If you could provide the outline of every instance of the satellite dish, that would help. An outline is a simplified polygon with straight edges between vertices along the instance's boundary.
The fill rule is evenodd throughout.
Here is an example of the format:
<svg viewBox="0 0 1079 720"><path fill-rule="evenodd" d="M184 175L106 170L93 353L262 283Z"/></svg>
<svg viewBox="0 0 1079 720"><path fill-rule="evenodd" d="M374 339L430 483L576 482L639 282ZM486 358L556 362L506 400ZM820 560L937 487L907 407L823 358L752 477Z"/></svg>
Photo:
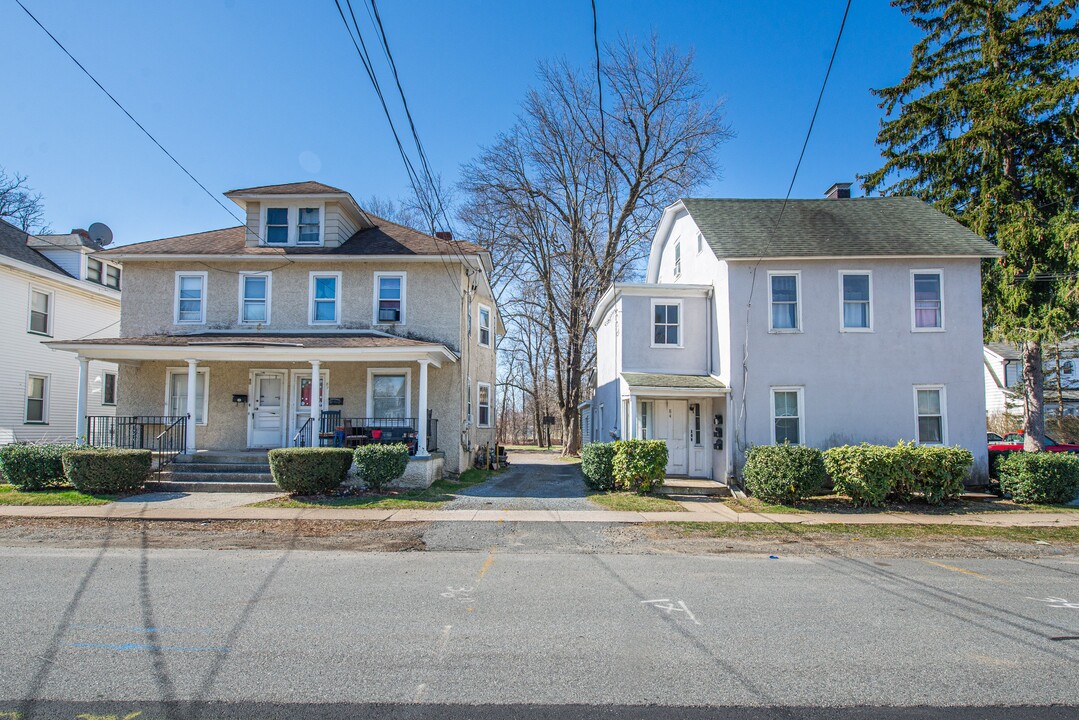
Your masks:
<svg viewBox="0 0 1079 720"><path fill-rule="evenodd" d="M91 240L102 246L108 246L113 240L113 232L105 223L95 222L89 226L88 230Z"/></svg>

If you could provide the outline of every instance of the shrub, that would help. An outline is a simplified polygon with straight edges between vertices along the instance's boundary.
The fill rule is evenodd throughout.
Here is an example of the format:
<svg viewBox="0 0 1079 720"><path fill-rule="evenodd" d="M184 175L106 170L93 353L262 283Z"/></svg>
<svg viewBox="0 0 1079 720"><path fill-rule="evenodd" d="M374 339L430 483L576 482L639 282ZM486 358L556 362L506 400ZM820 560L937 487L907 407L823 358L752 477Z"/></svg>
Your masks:
<svg viewBox="0 0 1079 720"><path fill-rule="evenodd" d="M1000 482L1002 491L1009 493L1017 503L1043 503L1054 504L1071 502L1079 493L1079 457L1068 453L1033 452L1015 452L1000 463Z"/></svg>
<svg viewBox="0 0 1079 720"><path fill-rule="evenodd" d="M626 440L616 443L612 464L615 487L641 494L645 494L662 485L668 458L667 442L660 440Z"/></svg>
<svg viewBox="0 0 1079 720"><path fill-rule="evenodd" d="M603 491L609 491L614 489L614 477L613 462L618 442L593 442L583 446L581 450L581 468L586 483L590 488Z"/></svg>
<svg viewBox="0 0 1079 720"><path fill-rule="evenodd" d="M882 506L897 485L912 482L910 471L905 465L902 454L892 447L864 443L856 446L849 445L832 448L824 452L825 467L832 480L835 492L849 496L857 505Z"/></svg>
<svg viewBox="0 0 1079 720"><path fill-rule="evenodd" d="M973 463L973 454L968 450L958 446L951 447L919 445L901 442L893 449L906 471L898 475L894 493L900 500L909 501L919 492L928 504L935 505L958 498L964 492L964 481Z"/></svg>
<svg viewBox="0 0 1079 720"><path fill-rule="evenodd" d="M62 458L63 452L76 448L74 444L34 444L14 443L0 446L0 473L7 482L24 491L40 490L66 483Z"/></svg>
<svg viewBox="0 0 1079 720"><path fill-rule="evenodd" d="M404 474L409 458L408 446L402 443L392 444L371 444L357 447L355 451L355 461L359 475L370 489L379 492L383 487Z"/></svg>
<svg viewBox="0 0 1079 720"><path fill-rule="evenodd" d="M785 444L772 446L756 446L749 449L743 471L743 476L747 489L756 497L768 503L790 503L797 502L819 491L827 477L822 452L817 449L797 445Z"/></svg>
<svg viewBox="0 0 1079 720"><path fill-rule="evenodd" d="M64 472L68 480L80 492L90 494L117 494L134 492L141 489L150 471L152 464L151 450L110 448L83 448L64 451L62 461Z"/></svg>
<svg viewBox="0 0 1079 720"><path fill-rule="evenodd" d="M352 462L352 451L346 448L330 448L326 447L308 448L277 448L269 450L268 457L271 473L277 486L283 490L295 494L314 494L327 492L341 485L345 480Z"/></svg>

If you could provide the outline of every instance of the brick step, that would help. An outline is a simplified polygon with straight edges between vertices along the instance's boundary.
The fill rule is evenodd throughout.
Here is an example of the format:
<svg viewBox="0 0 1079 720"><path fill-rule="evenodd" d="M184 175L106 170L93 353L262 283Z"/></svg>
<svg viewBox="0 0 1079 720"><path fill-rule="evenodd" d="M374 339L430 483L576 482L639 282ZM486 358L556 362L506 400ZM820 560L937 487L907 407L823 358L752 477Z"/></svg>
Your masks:
<svg viewBox="0 0 1079 720"><path fill-rule="evenodd" d="M258 482L233 482L225 481L203 482L183 482L170 480L148 481L145 486L147 490L158 492L203 492L254 493L281 494L280 490L274 483Z"/></svg>
<svg viewBox="0 0 1079 720"><path fill-rule="evenodd" d="M722 497L731 495L730 488L725 484L712 480L677 478L666 478L662 486L654 490L655 494L670 496L709 496Z"/></svg>

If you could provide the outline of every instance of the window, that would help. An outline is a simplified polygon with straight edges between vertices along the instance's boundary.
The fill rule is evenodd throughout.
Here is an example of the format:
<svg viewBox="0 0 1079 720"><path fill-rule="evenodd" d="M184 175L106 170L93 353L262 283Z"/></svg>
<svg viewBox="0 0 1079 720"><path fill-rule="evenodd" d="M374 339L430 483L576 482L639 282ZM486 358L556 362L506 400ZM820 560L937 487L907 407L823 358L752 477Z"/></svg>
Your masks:
<svg viewBox="0 0 1079 720"><path fill-rule="evenodd" d="M920 444L935 445L946 445L945 409L944 386L915 386L915 397L917 420L917 440Z"/></svg>
<svg viewBox="0 0 1079 720"><path fill-rule="evenodd" d="M682 305L681 301L672 301L652 300L653 328L652 347L681 347L680 323Z"/></svg>
<svg viewBox="0 0 1079 720"><path fill-rule="evenodd" d="M116 406L117 377L116 373L108 372L104 372L102 378L102 405Z"/></svg>
<svg viewBox="0 0 1079 720"><path fill-rule="evenodd" d="M841 329L845 331L868 331L872 330L871 283L871 274L868 272L840 271L841 301Z"/></svg>
<svg viewBox="0 0 1079 720"><path fill-rule="evenodd" d="M921 271L917 270L911 272L911 279L913 306L912 331L923 331L942 330L944 326L942 292L942 271L936 270L929 270Z"/></svg>
<svg viewBox="0 0 1079 720"><path fill-rule="evenodd" d="M376 273L374 274L375 282L375 323L396 323L405 324L405 311L406 275L402 273Z"/></svg>
<svg viewBox="0 0 1079 720"><path fill-rule="evenodd" d="M121 272L120 268L112 265L106 265L106 276L105 285L111 288L120 290Z"/></svg>
<svg viewBox="0 0 1079 720"><path fill-rule="evenodd" d="M25 424L47 424L48 396L48 376L44 375L28 374L26 382Z"/></svg>
<svg viewBox="0 0 1079 720"><path fill-rule="evenodd" d="M176 272L176 316L175 320L177 324L200 324L205 322L205 296L207 277L207 272L181 272Z"/></svg>
<svg viewBox="0 0 1079 720"><path fill-rule="evenodd" d="M368 381L369 391L369 405L370 415L375 418L400 419L408 418L410 385L410 374L404 370L398 370L393 372L379 372L369 371Z"/></svg>
<svg viewBox="0 0 1079 720"><path fill-rule="evenodd" d="M288 208L267 208L266 212L265 233L265 240L267 244L287 244L289 236Z"/></svg>
<svg viewBox="0 0 1079 720"><path fill-rule="evenodd" d="M697 253L699 254L703 252L704 242L703 234L699 232L697 234Z"/></svg>
<svg viewBox="0 0 1079 720"><path fill-rule="evenodd" d="M316 245L320 243L320 208L299 208L298 213L298 244L314 244Z"/></svg>
<svg viewBox="0 0 1079 720"><path fill-rule="evenodd" d="M652 417L652 403L648 401L641 401L639 407L638 430L638 439L650 439L652 435L651 421Z"/></svg>
<svg viewBox="0 0 1079 720"><path fill-rule="evenodd" d="M52 293L31 288L30 293L30 301L28 331L36 334L51 335L51 312L53 297Z"/></svg>
<svg viewBox="0 0 1079 720"><path fill-rule="evenodd" d="M801 410L803 391L799 386L789 388L772 388L772 416L773 444L801 444L803 440L803 419Z"/></svg>
<svg viewBox="0 0 1079 720"><path fill-rule="evenodd" d="M491 388L489 384L481 382L477 383L478 427L490 427Z"/></svg>
<svg viewBox="0 0 1079 720"><path fill-rule="evenodd" d="M1017 387L1023 380L1022 363L1015 361L1005 361L1005 383L1006 387L1011 388Z"/></svg>
<svg viewBox="0 0 1079 720"><path fill-rule="evenodd" d="M338 296L341 276L339 272L333 273L310 273L310 295L309 324L339 324L339 309Z"/></svg>
<svg viewBox="0 0 1079 720"><path fill-rule="evenodd" d="M187 404L188 370L185 368L167 368L166 373L166 389L167 393L165 414L171 416L182 416L190 414ZM196 382L195 422L199 425L206 425L208 413L208 369L197 369Z"/></svg>
<svg viewBox="0 0 1079 720"><path fill-rule="evenodd" d="M87 258L87 270L86 279L91 282L98 283L102 283L103 273L103 263L99 260L92 258Z"/></svg>
<svg viewBox="0 0 1079 720"><path fill-rule="evenodd" d="M1074 362L1070 361L1064 361L1061 366L1061 373L1065 376L1070 376L1074 375Z"/></svg>
<svg viewBox="0 0 1079 720"><path fill-rule="evenodd" d="M677 240L674 245L674 277L678 278L681 274L681 247L680 240Z"/></svg>
<svg viewBox="0 0 1079 720"><path fill-rule="evenodd" d="M240 273L240 323L245 324L268 324L270 320L270 303L271 275L262 273Z"/></svg>
<svg viewBox="0 0 1079 720"><path fill-rule="evenodd" d="M479 345L486 347L491 347L491 308L482 304L478 306L479 323Z"/></svg>
<svg viewBox="0 0 1079 720"><path fill-rule="evenodd" d="M799 293L800 274L796 273L769 273L770 332L797 332L800 328Z"/></svg>
<svg viewBox="0 0 1079 720"><path fill-rule="evenodd" d="M691 417L690 438L693 445L698 447L702 446L701 417L701 405L698 403L692 403L690 406Z"/></svg>

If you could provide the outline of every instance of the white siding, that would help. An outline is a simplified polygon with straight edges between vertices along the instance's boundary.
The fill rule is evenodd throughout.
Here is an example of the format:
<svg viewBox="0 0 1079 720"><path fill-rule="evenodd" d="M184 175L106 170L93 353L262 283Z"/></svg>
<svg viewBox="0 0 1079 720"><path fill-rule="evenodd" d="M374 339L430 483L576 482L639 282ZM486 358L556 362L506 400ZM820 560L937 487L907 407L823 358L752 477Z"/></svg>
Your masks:
<svg viewBox="0 0 1079 720"><path fill-rule="evenodd" d="M39 252L61 268L70 275L75 278L82 279L83 254L73 249L64 249L56 248L54 249L40 248Z"/></svg>

